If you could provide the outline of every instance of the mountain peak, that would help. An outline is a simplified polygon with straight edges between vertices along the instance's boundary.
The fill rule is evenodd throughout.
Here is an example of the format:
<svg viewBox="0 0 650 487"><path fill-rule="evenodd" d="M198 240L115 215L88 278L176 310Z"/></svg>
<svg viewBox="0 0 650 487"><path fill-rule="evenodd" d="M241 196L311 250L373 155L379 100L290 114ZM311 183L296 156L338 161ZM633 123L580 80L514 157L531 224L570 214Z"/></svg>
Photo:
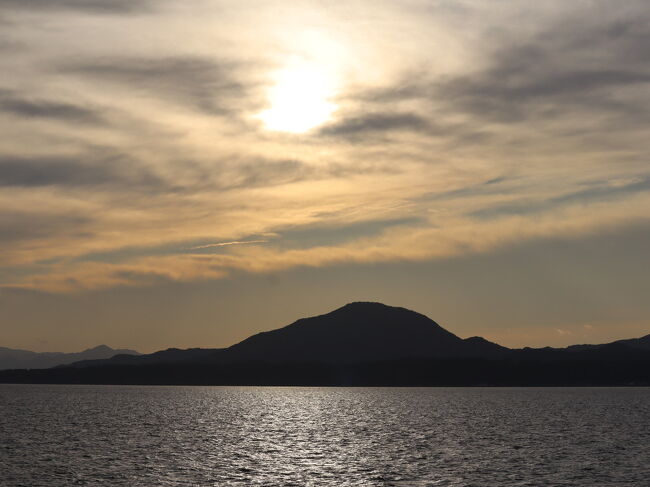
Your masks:
<svg viewBox="0 0 650 487"><path fill-rule="evenodd" d="M380 302L364 301L355 301L346 304L337 310L346 309L354 309L369 308L367 309L375 308L379 309L380 308L393 308L393 307Z"/></svg>
<svg viewBox="0 0 650 487"><path fill-rule="evenodd" d="M85 350L81 353L90 352L106 352L113 351L113 349L105 344L102 344Z"/></svg>
<svg viewBox="0 0 650 487"><path fill-rule="evenodd" d="M380 302L360 301L351 302L322 316L329 316L339 314L353 314L359 317L365 316L374 317L381 315L394 316L395 314L399 314L424 317L424 315L408 309L407 308L391 306ZM427 320L432 321L427 316Z"/></svg>
<svg viewBox="0 0 650 487"><path fill-rule="evenodd" d="M478 355L484 355L493 351L494 345L487 343L466 343L454 334L446 330L425 315L404 308L390 306L376 302L351 302L338 309L322 315L301 319L283 328L257 334L231 347L224 352L224 357L234 360L290 361L353 362L390 360L394 359Z"/></svg>

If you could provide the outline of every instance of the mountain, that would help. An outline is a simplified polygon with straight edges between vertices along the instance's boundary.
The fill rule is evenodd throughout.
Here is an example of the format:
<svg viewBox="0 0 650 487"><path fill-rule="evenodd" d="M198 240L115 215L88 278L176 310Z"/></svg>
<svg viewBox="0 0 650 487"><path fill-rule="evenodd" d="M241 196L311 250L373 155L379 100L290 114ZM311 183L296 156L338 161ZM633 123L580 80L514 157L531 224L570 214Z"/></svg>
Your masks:
<svg viewBox="0 0 650 487"><path fill-rule="evenodd" d="M388 306L380 303L355 302L323 315L299 320L283 328L257 334L223 351L220 359L230 361L273 361L348 363L416 358L451 357L495 357L507 352L506 348L477 337L464 340L446 330L426 316L404 308Z"/></svg>
<svg viewBox="0 0 650 487"><path fill-rule="evenodd" d="M60 367L73 367L77 368L94 367L109 365L146 365L163 364L204 363L211 363L216 361L223 349L210 349L196 348L186 349L170 348L149 354L141 354L137 355L125 354L117 354L109 358L101 359L90 359L78 361L73 363L59 366Z"/></svg>
<svg viewBox="0 0 650 487"><path fill-rule="evenodd" d="M588 344L574 345L567 347L567 351L579 351L599 349L609 346L620 345L638 350L650 350L650 334L640 338L619 340L611 343L594 345L592 344Z"/></svg>
<svg viewBox="0 0 650 487"><path fill-rule="evenodd" d="M79 361L86 360L107 359L119 354L140 355L136 351L124 349L113 349L105 345L101 345L96 347L79 352L73 353L51 352L40 353L31 351L6 348L0 346L0 370L7 369L37 369L53 367L66 364L70 364Z"/></svg>
<svg viewBox="0 0 650 487"><path fill-rule="evenodd" d="M650 336L599 345L578 345L566 348L510 349L477 337L463 339L446 330L426 316L403 308L387 306L380 303L356 302L322 315L298 320L285 327L257 334L225 349L169 349L145 355L117 354L109 358L80 360L75 363L42 370L15 370L0 372L0 382L51 383L147 384L365 386L471 386L482 385L521 386L650 385Z"/></svg>
<svg viewBox="0 0 650 487"><path fill-rule="evenodd" d="M195 348L185 350L173 348L145 355L116 355L108 359L80 361L68 366L80 368L114 365L199 364L235 364L259 362L270 363L319 363L344 364L416 359L471 358L511 358L517 360L552 361L606 359L620 357L645 356L650 342L650 336L599 345L577 345L564 348L510 349L491 342L481 337L461 338L446 330L425 315L403 308L372 302L353 302L326 314L300 319L282 328L259 333L225 349Z"/></svg>
<svg viewBox="0 0 650 487"><path fill-rule="evenodd" d="M76 367L108 365L146 365L166 363L193 363L294 362L354 363L404 359L456 357L497 357L507 353L508 349L479 337L463 339L446 330L429 318L421 314L404 308L369 302L354 302L323 315L300 319L282 328L254 335L226 349L170 349L140 356L116 356L108 360L91 360L72 364Z"/></svg>

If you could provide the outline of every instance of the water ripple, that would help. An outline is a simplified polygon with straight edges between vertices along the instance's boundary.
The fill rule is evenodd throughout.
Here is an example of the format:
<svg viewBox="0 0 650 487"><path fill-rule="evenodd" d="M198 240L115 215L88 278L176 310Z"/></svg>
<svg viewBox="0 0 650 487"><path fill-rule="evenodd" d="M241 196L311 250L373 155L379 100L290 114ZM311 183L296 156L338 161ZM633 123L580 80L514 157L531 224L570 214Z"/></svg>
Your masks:
<svg viewBox="0 0 650 487"><path fill-rule="evenodd" d="M444 487L644 486L650 477L650 389L516 389L268 388L80 386L34 386L0 385L0 483L1 487L30 486L283 486Z"/></svg>

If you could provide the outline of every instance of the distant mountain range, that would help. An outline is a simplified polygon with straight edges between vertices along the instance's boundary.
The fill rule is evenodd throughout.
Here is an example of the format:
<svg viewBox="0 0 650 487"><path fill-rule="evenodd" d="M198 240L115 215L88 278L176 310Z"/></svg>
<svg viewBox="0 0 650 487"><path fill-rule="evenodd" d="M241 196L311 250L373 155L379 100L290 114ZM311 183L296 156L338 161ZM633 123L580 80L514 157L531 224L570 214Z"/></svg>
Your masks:
<svg viewBox="0 0 650 487"><path fill-rule="evenodd" d="M603 385L650 384L650 336L598 345L575 345L567 348L509 349L479 337L463 339L446 330L424 315L402 308L377 303L355 302L321 316L301 319L283 328L257 334L225 349L170 349L143 355L116 352L112 357L87 358L49 370L17 371L0 372L0 382L125 383L158 384L249 384L290 385Z"/></svg>
<svg viewBox="0 0 650 487"><path fill-rule="evenodd" d="M0 346L0 370L5 369L37 369L48 368L80 361L102 359L108 359L115 355L139 355L139 353L133 350L123 349L113 349L105 345L101 345L96 347L79 352L73 353L51 352L40 353L31 351L6 348Z"/></svg>

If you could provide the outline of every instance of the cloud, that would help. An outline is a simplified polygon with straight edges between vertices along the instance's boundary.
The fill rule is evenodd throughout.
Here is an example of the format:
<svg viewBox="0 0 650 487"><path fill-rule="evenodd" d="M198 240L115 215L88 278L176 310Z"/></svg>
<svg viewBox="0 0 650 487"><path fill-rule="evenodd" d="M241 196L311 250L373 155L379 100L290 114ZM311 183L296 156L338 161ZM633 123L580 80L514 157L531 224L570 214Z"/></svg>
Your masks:
<svg viewBox="0 0 650 487"><path fill-rule="evenodd" d="M367 238L380 235L391 227L401 227L409 230L414 227L426 225L426 219L418 217L408 217L388 219L378 219L353 222L348 221L345 214L337 216L330 214L328 223L305 224L294 227L281 227L272 229L279 236L275 244L283 249L290 248L306 248L318 246L335 246L363 238Z"/></svg>
<svg viewBox="0 0 650 487"><path fill-rule="evenodd" d="M96 81L120 85L133 95L146 97L154 95L182 104L209 114L218 115L232 114L241 109L243 104L249 103L250 92L255 83L240 81L239 72L243 67L241 63L194 56L178 56L157 58L135 57L115 57L92 60L80 61L59 66L59 70L65 73L89 77Z"/></svg>
<svg viewBox="0 0 650 487"><path fill-rule="evenodd" d="M74 10L102 14L128 14L149 11L153 5L161 2L157 0L31 0L27 1L21 0L0 0L0 9L30 10L34 12L64 10Z"/></svg>
<svg viewBox="0 0 650 487"><path fill-rule="evenodd" d="M483 34L490 41L474 48L478 56L460 70L442 74L425 69L411 70L391 84L355 93L353 100L370 109L399 114L403 103L419 103L421 116L431 115L437 122L462 115L471 117L465 121L475 127L483 127L488 122L511 125L533 120L542 120L558 124L564 119L571 119L573 131L579 126L581 118L585 124L602 123L609 130L620 131L622 122L626 127L648 120L646 102L650 88L650 56L647 47L650 43L650 15L644 0L626 2L626 9L613 9L605 2L591 2L600 7L587 8L583 5L565 10L552 6L558 13L545 19L541 14L532 28L513 26L500 28ZM464 132L472 127L452 124L449 128ZM523 9L521 16L535 15L535 9ZM363 129L364 125L351 123L351 129Z"/></svg>
<svg viewBox="0 0 650 487"><path fill-rule="evenodd" d="M493 218L506 215L525 215L538 214L551 209L573 204L587 204L597 202L604 202L622 198L638 193L650 193L650 177L645 177L621 184L612 184L612 182L600 183L586 189L566 193L555 197L539 199L538 200L524 197L505 204L497 204L469 212L470 216L481 218Z"/></svg>
<svg viewBox="0 0 650 487"><path fill-rule="evenodd" d="M450 190L427 193L418 196L414 199L421 202L438 201L442 202L456 200L461 200L464 198L480 196L493 196L520 191L520 187L514 186L516 183L516 178L512 176L503 176L481 181Z"/></svg>
<svg viewBox="0 0 650 487"><path fill-rule="evenodd" d="M218 167L216 187L223 190L273 186L301 181L316 176L316 169L298 160L276 160L260 157L241 158L236 156L231 159L226 158Z"/></svg>
<svg viewBox="0 0 650 487"><path fill-rule="evenodd" d="M342 179L355 175L376 173L381 174L397 174L399 170L379 164L359 164L354 166L332 162L328 162L321 164L312 164L296 159L275 159L264 156L243 156L234 154L220 156L215 159L202 162L194 161L179 162L180 170L186 170L194 175L192 179L195 183L186 188L178 187L187 190L204 190L235 191L258 188L267 188L304 182L328 179Z"/></svg>
<svg viewBox="0 0 650 487"><path fill-rule="evenodd" d="M221 6L205 2L144 18L97 18L89 23L77 13L133 13L154 7L158 2L0 1L0 8L44 11L52 28L43 31L30 22L11 32L29 48L2 61L11 91L0 92L4 155L0 155L0 205L17 200L0 239L10 239L14 230L21 263L53 258L52 276L37 273L24 285L45 286L58 279L62 287L102 287L104 283L153 282L159 274L178 281L224 276L232 271L269 272L299 266L449 258L530 239L597 230L625 218L643 219L635 205L646 205L648 189L646 133L649 42L648 14L644 2L632 0L623 8L608 7L601 1L528 5L507 2L499 9L480 2L466 2L452 20L447 7L423 9L410 4L393 20L394 7L376 6L377 23L363 21L367 41L357 44L344 25L332 29L333 38L350 48L350 56L322 59L342 78L335 120L308 135L267 133L245 118L263 105L264 90L298 43L283 44L284 24L263 26L251 35L244 27L254 22L251 9L227 8L225 29L214 30ZM31 230L17 221L32 218L35 227L50 215L54 224ZM265 245L248 245L271 231L280 234ZM387 56L379 37L394 45L395 53ZM461 34L454 23L467 20L467 34ZM171 45L190 29L192 40ZM413 35L403 36L403 25L413 25ZM487 13L486 18L471 18L476 9ZM32 124L13 123L19 119L40 120ZM70 206L70 222L60 216ZM78 43L92 32L92 42ZM519 15L523 24L508 22ZM67 10L54 19L53 10Z"/></svg>
<svg viewBox="0 0 650 487"><path fill-rule="evenodd" d="M418 115L411 113L377 113L342 119L333 124L327 125L320 130L320 135L346 137L352 137L376 133L384 134L393 132L406 131L425 132L432 131L432 125L425 119Z"/></svg>
<svg viewBox="0 0 650 487"><path fill-rule="evenodd" d="M262 157L220 156L216 158L179 160L159 158L155 167L137 156L133 157L114 152L111 148L93 147L82 152L65 156L18 156L0 155L0 187L23 187L58 186L66 188L104 187L108 190L114 190L121 194L134 190L161 194L166 193L183 194L200 192L231 191L291 184L307 180L342 176L340 169L335 166L315 167L297 160L278 160Z"/></svg>
<svg viewBox="0 0 650 487"><path fill-rule="evenodd" d="M590 112L606 109L634 113L637 97L643 97L642 91L632 97L635 101L629 102L615 96L628 89L639 87L646 91L650 82L649 58L647 46L650 41L650 16L638 10L633 17L618 18L614 16L596 19L564 19L538 33L514 43L510 38L488 58L488 66L484 69L434 83L430 89L451 107L485 118L507 123L533 117L549 118L568 114L575 107Z"/></svg>
<svg viewBox="0 0 650 487"><path fill-rule="evenodd" d="M47 273L33 274L10 285L54 292L75 292L119 286L142 286L142 279L128 280L129 275L158 275L157 279L184 282L226 278L236 272L271 273L301 267L321 267L339 265L438 260L492 252L525 242L548 240L557 238L570 239L609 232L615 232L630 226L650 223L644 208L649 201L647 197L638 201L628 201L613 205L606 203L590 208L576 207L530 219L514 216L500 219L497 223L450 218L440 226L422 225L388 227L380 235L372 235L329 245L316 245L305 248L283 248L275 246L232 246L230 252L217 254L193 253L141 257L121 262L81 262L71 265L62 264L53 266Z"/></svg>
<svg viewBox="0 0 650 487"><path fill-rule="evenodd" d="M0 51L10 51L14 53L19 50L24 46L22 44L8 37L4 36L0 33ZM0 17L0 26L1 28L4 24Z"/></svg>
<svg viewBox="0 0 650 487"><path fill-rule="evenodd" d="M88 124L102 124L103 120L101 116L97 111L84 107L69 103L50 100L27 98L18 96L9 91L4 90L0 90L0 112L5 112L23 118L47 119Z"/></svg>
<svg viewBox="0 0 650 487"><path fill-rule="evenodd" d="M32 209L26 210L12 210L0 209L0 242L4 248L0 252L0 256L11 250L10 245L20 242L30 241L47 238L56 238L56 236L66 235L74 237L86 232L87 226L92 222L92 218L87 215L44 210L36 211Z"/></svg>
<svg viewBox="0 0 650 487"><path fill-rule="evenodd" d="M55 185L64 187L95 186L110 184L119 185L123 188L127 186L154 186L162 184L158 178L125 158L115 158L95 159L79 156L74 158L52 157L16 157L0 156L0 186L34 187Z"/></svg>
<svg viewBox="0 0 650 487"><path fill-rule="evenodd" d="M246 241L237 241L221 242L202 245L188 248L188 250L200 250L212 248L223 247L235 245L246 245L263 243L267 243L269 240L250 240Z"/></svg>

